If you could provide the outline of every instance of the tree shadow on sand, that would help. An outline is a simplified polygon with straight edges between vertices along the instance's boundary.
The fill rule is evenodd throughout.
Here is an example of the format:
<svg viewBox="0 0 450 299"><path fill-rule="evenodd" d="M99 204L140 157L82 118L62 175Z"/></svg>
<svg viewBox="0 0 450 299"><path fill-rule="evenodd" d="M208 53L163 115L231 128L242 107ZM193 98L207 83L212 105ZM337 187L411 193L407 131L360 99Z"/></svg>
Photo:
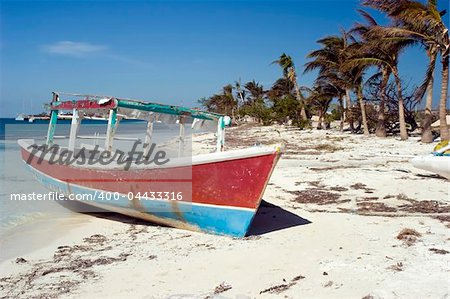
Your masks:
<svg viewBox="0 0 450 299"><path fill-rule="evenodd" d="M280 207L270 203L263 200L247 233L247 236L257 235L261 235L272 232L293 227L312 223L308 220L303 218Z"/></svg>

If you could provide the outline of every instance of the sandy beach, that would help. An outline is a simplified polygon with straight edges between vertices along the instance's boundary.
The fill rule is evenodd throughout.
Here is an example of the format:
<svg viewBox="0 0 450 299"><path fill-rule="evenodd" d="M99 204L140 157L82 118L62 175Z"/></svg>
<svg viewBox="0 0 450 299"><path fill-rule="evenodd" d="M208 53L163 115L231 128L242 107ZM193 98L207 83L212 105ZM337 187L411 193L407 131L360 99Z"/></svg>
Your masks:
<svg viewBox="0 0 450 299"><path fill-rule="evenodd" d="M123 298L128 296L137 298L447 298L450 293L450 184L448 180L415 168L409 162L412 156L427 154L432 150L432 145L422 144L417 136L401 142L396 136L383 139L330 130L300 130L279 125L265 126L244 125L226 130L226 149L242 148L259 144L284 143L284 153L273 174L263 197L263 201L247 237L238 239L168 228L113 214L75 215L53 222L49 221L33 228L43 235L40 244L28 245L26 237L31 228L26 226L15 230L2 247L9 250L11 256L0 264L0 298ZM214 149L215 134L202 134L194 138L193 153L209 152ZM15 256L15 247L23 248Z"/></svg>

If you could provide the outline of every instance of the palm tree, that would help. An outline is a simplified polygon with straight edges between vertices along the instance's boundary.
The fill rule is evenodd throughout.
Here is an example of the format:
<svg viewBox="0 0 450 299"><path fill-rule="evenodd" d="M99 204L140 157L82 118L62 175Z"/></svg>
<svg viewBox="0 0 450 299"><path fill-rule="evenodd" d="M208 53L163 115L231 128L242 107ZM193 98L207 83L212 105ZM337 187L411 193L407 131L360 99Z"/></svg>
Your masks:
<svg viewBox="0 0 450 299"><path fill-rule="evenodd" d="M382 98L383 107L379 108L384 110L384 104L386 88L389 78L391 72L393 74L396 84L398 96L400 131L400 135L402 140L408 139L408 134L406 128L404 106L404 102L402 92L402 86L398 68L398 58L402 50L406 47L416 42L414 40L406 39L385 39L381 44L380 41L384 38L385 27L377 25L375 21L368 13L361 11L364 17L370 22L370 26L361 30L361 24L357 30L360 32L362 39L360 48L355 52L355 57L348 61L349 66L353 67L358 66L368 66L372 65L378 67L382 70L383 78L381 86L384 100ZM378 122L385 122L382 115Z"/></svg>
<svg viewBox="0 0 450 299"><path fill-rule="evenodd" d="M334 97L339 97L340 90L338 89L330 83L329 83L328 79L323 77L315 81L315 85L311 91L309 97L308 96L309 101L313 107L317 110L319 114L319 118L318 122L317 129L326 129L326 126L324 126L324 122L326 115L328 109L331 102Z"/></svg>
<svg viewBox="0 0 450 299"><path fill-rule="evenodd" d="M347 77L349 78L360 105L363 128L364 136L368 136L370 135L368 127L366 112L363 94L363 81L364 71L366 67L364 64L359 65L357 64L351 66L348 64L349 60L347 60L344 65L344 68L348 68L347 72ZM360 52L361 45L357 44L358 43L353 43L351 49L352 54Z"/></svg>
<svg viewBox="0 0 450 299"><path fill-rule="evenodd" d="M449 133L446 120L446 107L448 94L449 72L449 51L450 47L448 31L442 19L445 11L438 11L436 0L428 0L426 4L417 1L403 0L398 1L390 0L365 0L363 4L377 9L385 13L394 20L396 27L386 28L383 33L387 38L410 38L421 42L426 50L429 60L428 68L424 82L419 90L418 94L421 98L424 94L426 89L427 95L425 117L423 124L422 141L427 142L432 142L432 136L430 128L431 120L431 113L433 78L434 68L437 52L441 53L442 73L442 79L439 116L440 116L440 131L442 140L449 140Z"/></svg>
<svg viewBox="0 0 450 299"><path fill-rule="evenodd" d="M292 83L289 79L283 77L278 79L267 92L267 95L270 100L274 101L285 97L288 96L295 98L295 94L294 87Z"/></svg>
<svg viewBox="0 0 450 299"><path fill-rule="evenodd" d="M429 61L425 78L424 82L421 86L426 86L426 88L420 87L415 97L421 99L425 90L426 94L425 112L423 118L421 122L421 142L425 143L429 143L433 142L433 136L431 128L432 120L432 113L433 91L434 77L434 73L437 57L437 47L432 44L424 44Z"/></svg>
<svg viewBox="0 0 450 299"><path fill-rule="evenodd" d="M335 73L332 72L328 73L320 74L316 80L316 85L322 86L326 85L326 89L328 94L332 95L333 98L337 98L339 103L339 107L341 112L340 130L343 131L344 127L344 122L345 118L344 113L344 107L343 100L346 96L346 90L342 86L346 85L342 81L340 77L338 77Z"/></svg>
<svg viewBox="0 0 450 299"><path fill-rule="evenodd" d="M272 110L275 114L276 118L279 122L288 123L291 121L291 123L299 123L300 117L300 104L296 98L295 89L291 81L285 77L281 77L274 82L271 87L266 93L267 97L271 102Z"/></svg>
<svg viewBox="0 0 450 299"><path fill-rule="evenodd" d="M240 106L244 105L245 101L245 90L243 90L241 85L240 78L239 81L235 81L234 87L233 88L235 89L238 96L237 98L238 102L238 106L240 107ZM239 102L240 100L240 104Z"/></svg>
<svg viewBox="0 0 450 299"><path fill-rule="evenodd" d="M358 72L342 69L350 53L349 51L349 47L352 43L353 37L342 29L341 36L328 36L317 41L322 47L319 49L309 53L306 58L314 59L313 60L305 64L305 73L315 70L319 70L319 77L324 76L329 78L333 78L333 85L337 86L345 91L342 98L345 98L346 107L344 109L344 118L346 118L349 123L351 131L355 131L353 123L352 114L348 113L351 106L351 90L355 87L354 82L358 83L355 76Z"/></svg>
<svg viewBox="0 0 450 299"><path fill-rule="evenodd" d="M247 102L250 106L251 105L257 102L263 101L263 100L265 93L263 86L258 83L254 80L246 83L244 87L248 91L249 95L247 98Z"/></svg>
<svg viewBox="0 0 450 299"><path fill-rule="evenodd" d="M379 72L375 74L372 78L377 77L381 75L380 89L381 97L378 109L377 118L377 122L375 134L378 137L385 137L387 136L385 120L385 106L387 99L387 86L391 72L389 68L385 65L381 65L379 68ZM353 27L350 32L355 33L363 40L367 43L372 42L371 37L370 38L369 34L373 28L378 26L378 24L374 18L367 12L363 10L358 10L362 17L366 20L367 24L356 23ZM372 47L376 48L378 43L373 42ZM370 78L368 81L372 80Z"/></svg>
<svg viewBox="0 0 450 299"><path fill-rule="evenodd" d="M271 62L277 64L282 68L283 72L283 76L291 81L294 86L297 100L299 101L301 108L300 116L303 121L307 121L308 119L306 113L306 105L305 100L301 93L300 88L297 82L297 78L295 66L291 57L284 53L280 55L279 59Z"/></svg>
<svg viewBox="0 0 450 299"><path fill-rule="evenodd" d="M356 58L349 60L349 65L353 67L356 66L367 66L374 65L384 69L385 73L384 78L385 78L383 84L387 83L388 74L386 72L391 72L394 76L397 88L399 112L400 134L402 140L408 139L408 134L406 128L404 105L401 82L398 69L398 56L401 49L398 45L389 45L385 44L379 47L374 47L369 44L365 44L362 46L368 48L355 56L359 58Z"/></svg>
<svg viewBox="0 0 450 299"><path fill-rule="evenodd" d="M221 93L212 95L211 97L199 100L199 103L203 105L209 111L227 115L232 115L233 121L235 116L235 109L237 106L237 102L234 97L232 92L233 88L231 84L223 86Z"/></svg>

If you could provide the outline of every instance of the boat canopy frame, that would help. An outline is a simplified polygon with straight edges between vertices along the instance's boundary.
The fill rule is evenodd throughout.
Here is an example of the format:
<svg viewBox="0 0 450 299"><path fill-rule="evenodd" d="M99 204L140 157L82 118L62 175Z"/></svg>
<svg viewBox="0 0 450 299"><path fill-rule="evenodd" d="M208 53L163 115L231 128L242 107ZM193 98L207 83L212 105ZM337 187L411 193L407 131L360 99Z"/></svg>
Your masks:
<svg viewBox="0 0 450 299"><path fill-rule="evenodd" d="M74 150L79 129L82 120L84 116L89 115L102 114L108 121L105 142L105 149L111 152L116 131L121 119L134 119L147 121L147 129L143 145L144 153L148 152L150 144L154 122L168 119L173 120L180 125L179 148L179 155L182 155L184 146L185 136L184 137L186 118L193 118L192 127L202 127L206 121L211 121L217 123L216 142L216 152L223 151L225 142L225 127L231 124L231 118L221 114L194 109L145 101L105 96L80 94L56 92L52 92L53 96L52 101L44 106L51 111L51 113L46 142L49 146L53 144L54 135L59 111L72 111L72 119L69 138L69 150ZM61 95L72 97L73 99L61 101Z"/></svg>

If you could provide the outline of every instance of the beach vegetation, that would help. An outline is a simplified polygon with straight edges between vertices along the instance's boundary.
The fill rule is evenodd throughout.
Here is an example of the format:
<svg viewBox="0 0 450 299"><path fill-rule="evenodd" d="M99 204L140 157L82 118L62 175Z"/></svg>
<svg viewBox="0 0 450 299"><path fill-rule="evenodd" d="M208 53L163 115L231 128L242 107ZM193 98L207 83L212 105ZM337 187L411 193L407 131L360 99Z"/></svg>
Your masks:
<svg viewBox="0 0 450 299"><path fill-rule="evenodd" d="M308 119L306 112L306 104L304 96L303 96L297 81L297 74L295 66L293 60L290 56L283 52L278 59L272 62L273 63L277 64L282 68L283 72L283 78L288 79L292 84L294 86L296 99L299 103L300 112L300 116L302 121L307 121Z"/></svg>
<svg viewBox="0 0 450 299"><path fill-rule="evenodd" d="M450 47L448 30L443 21L443 17L448 13L444 10L438 10L437 0L429 0L424 3L419 1L401 0L365 0L362 4L366 6L374 8L388 16L392 21L392 25L384 27L381 26L377 29L383 37L382 41L389 40L393 40L414 41L422 46L429 60L428 68L424 76L424 80L416 95L417 99L420 101L426 92L426 99L424 120L422 123L422 142L431 142L433 138L430 127L432 114L431 109L433 93L434 71L438 54L440 55L442 67L441 75L442 79L441 84L441 92L439 109L440 125L440 134L442 140L449 140L449 135L448 126L446 122L448 90L449 64L449 53Z"/></svg>
<svg viewBox="0 0 450 299"><path fill-rule="evenodd" d="M232 115L237 124L248 117L264 125L275 123L292 125L302 128L312 128L312 117L316 116L316 129L329 129L332 121L339 121L340 130L349 130L353 133L374 134L379 138L398 133L403 141L417 128L421 128L421 141L425 143L432 142L437 135L431 131L431 124L436 116L432 115L433 87L436 65L439 60L442 66L439 108L440 127L439 132L442 140L450 140L450 135L446 121L449 75L449 57L450 45L448 31L443 19L447 12L439 9L436 0L421 1L407 0L361 0L359 12L363 22L357 22L349 29L340 29L339 33L328 35L317 40L319 47L307 54L302 73L314 72L318 75L310 87L300 86L298 75L300 71L289 54L283 53L271 63L281 67L282 75L268 90L254 80L241 84L240 80L223 87L221 92L199 101L205 108L215 112ZM409 86L402 77L399 65L402 53L412 47L421 47L428 59L427 71L419 77L423 82L418 86ZM375 10L385 16L382 24L365 9ZM423 112L418 112L418 106L426 98Z"/></svg>

